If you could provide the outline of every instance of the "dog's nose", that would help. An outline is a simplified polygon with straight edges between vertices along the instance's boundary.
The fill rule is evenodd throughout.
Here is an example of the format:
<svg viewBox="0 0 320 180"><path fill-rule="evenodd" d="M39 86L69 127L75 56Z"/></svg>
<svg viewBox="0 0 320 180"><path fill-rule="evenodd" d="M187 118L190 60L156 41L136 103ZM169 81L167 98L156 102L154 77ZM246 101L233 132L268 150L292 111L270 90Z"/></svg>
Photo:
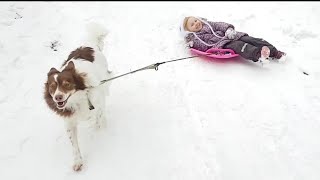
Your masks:
<svg viewBox="0 0 320 180"><path fill-rule="evenodd" d="M62 95L56 95L55 98L57 101L62 101L63 97Z"/></svg>

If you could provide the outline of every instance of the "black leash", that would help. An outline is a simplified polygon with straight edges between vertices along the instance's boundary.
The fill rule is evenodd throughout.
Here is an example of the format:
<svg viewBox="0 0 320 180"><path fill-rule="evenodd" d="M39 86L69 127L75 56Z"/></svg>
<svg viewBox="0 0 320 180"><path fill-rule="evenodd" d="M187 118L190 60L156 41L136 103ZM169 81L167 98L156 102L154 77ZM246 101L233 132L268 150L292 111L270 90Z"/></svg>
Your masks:
<svg viewBox="0 0 320 180"><path fill-rule="evenodd" d="M112 80L125 76L131 74L141 71L151 69L155 69L156 71L158 70L158 66L162 65L160 64L164 64L166 63L178 61L192 58L197 57L199 56L191 56L189 57L182 58L166 61L162 62L153 64L150 65L133 71L128 72L118 76L104 80L103 79L100 83L100 85Z"/></svg>
<svg viewBox="0 0 320 180"><path fill-rule="evenodd" d="M162 64L168 63L171 62L179 61L188 59L197 57L199 56L189 56L191 57L186 57L177 59L169 60L170 61L165 61L153 64L150 65L142 68L136 69L138 70L131 71L127 73L122 74L118 76L107 79L100 81L100 84L98 85L101 85L109 81L111 81L124 76L135 73L141 71L151 69L155 69L157 71L159 66ZM94 107L90 101L89 97L88 96L88 101L89 109L92 110L94 109Z"/></svg>

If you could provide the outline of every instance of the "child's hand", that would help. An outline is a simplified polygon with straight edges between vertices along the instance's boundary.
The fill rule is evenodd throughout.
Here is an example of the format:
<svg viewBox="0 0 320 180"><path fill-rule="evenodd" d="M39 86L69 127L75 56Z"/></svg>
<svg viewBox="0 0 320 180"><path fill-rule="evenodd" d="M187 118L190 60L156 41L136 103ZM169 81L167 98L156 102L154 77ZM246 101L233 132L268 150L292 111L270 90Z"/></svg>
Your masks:
<svg viewBox="0 0 320 180"><path fill-rule="evenodd" d="M192 47L193 47L194 42L193 41L189 41L187 44L187 46L191 48Z"/></svg>
<svg viewBox="0 0 320 180"><path fill-rule="evenodd" d="M228 28L226 32L225 31L225 36L229 39L234 39L236 35L237 32L232 28Z"/></svg>

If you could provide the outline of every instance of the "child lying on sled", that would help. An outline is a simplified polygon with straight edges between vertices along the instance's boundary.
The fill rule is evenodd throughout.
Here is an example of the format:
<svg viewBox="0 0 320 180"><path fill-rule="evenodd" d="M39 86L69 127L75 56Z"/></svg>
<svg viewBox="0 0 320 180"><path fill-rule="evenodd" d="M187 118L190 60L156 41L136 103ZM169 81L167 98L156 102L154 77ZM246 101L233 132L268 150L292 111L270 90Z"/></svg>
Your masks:
<svg viewBox="0 0 320 180"><path fill-rule="evenodd" d="M230 49L245 59L249 59L255 62L269 63L269 59L278 60L282 59L283 62L285 53L276 49L273 45L266 41L260 38L251 37L246 33L235 31L234 25L223 22L214 22L208 21L204 18L190 16L184 18L181 29L185 34L185 40L190 48L191 48L205 52L207 50L211 48L224 49Z"/></svg>

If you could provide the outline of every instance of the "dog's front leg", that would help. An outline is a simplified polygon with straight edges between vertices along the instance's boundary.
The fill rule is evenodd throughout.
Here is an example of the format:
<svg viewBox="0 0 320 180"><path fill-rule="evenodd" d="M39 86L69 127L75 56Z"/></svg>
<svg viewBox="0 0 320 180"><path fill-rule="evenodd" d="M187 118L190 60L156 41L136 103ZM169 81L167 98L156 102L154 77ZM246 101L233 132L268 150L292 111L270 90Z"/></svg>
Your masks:
<svg viewBox="0 0 320 180"><path fill-rule="evenodd" d="M65 122L65 125L67 133L72 145L73 156L74 160L73 169L75 171L80 171L83 164L81 155L78 143L77 132L77 126L75 122L71 122L73 121L70 119Z"/></svg>

